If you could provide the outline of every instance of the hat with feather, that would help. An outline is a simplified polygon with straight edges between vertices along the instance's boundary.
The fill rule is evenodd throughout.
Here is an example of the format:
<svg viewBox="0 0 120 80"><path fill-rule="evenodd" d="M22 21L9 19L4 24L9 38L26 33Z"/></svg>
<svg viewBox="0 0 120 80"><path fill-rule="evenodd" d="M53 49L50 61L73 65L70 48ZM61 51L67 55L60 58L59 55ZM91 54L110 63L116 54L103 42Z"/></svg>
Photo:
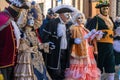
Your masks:
<svg viewBox="0 0 120 80"><path fill-rule="evenodd" d="M54 8L53 9L54 12L59 14L62 13L73 12L74 10L75 9L71 6L69 5L65 5L63 4L58 6L57 6Z"/></svg>
<svg viewBox="0 0 120 80"><path fill-rule="evenodd" d="M6 0L9 4L14 6L18 8L29 9L30 5L31 5L28 1L24 0Z"/></svg>
<svg viewBox="0 0 120 80"><path fill-rule="evenodd" d="M97 4L95 8L107 7L108 6L109 8L110 4L108 0L99 0L99 3Z"/></svg>

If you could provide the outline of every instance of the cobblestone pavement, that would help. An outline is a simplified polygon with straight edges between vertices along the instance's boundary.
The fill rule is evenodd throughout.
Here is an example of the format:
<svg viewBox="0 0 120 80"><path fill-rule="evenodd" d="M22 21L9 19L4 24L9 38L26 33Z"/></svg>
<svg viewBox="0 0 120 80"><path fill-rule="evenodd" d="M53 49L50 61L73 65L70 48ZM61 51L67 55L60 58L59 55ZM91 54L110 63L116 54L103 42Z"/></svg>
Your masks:
<svg viewBox="0 0 120 80"><path fill-rule="evenodd" d="M118 77L118 73L119 67L117 65L115 68L116 72L115 75L115 80L119 80ZM106 78L107 76L104 72L102 75L102 79L100 80L108 80Z"/></svg>

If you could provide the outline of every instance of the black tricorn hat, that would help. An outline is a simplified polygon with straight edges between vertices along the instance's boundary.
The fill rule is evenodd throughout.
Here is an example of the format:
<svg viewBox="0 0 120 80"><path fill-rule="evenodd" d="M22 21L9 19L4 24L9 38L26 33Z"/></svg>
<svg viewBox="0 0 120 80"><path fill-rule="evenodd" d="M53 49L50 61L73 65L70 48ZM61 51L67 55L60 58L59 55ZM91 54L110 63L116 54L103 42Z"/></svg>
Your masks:
<svg viewBox="0 0 120 80"><path fill-rule="evenodd" d="M8 3L18 8L29 9L30 3L29 3L25 0L6 0Z"/></svg>
<svg viewBox="0 0 120 80"><path fill-rule="evenodd" d="M96 6L95 8L107 7L108 6L109 8L110 4L108 0L101 1L103 0L99 0L99 2Z"/></svg>
<svg viewBox="0 0 120 80"><path fill-rule="evenodd" d="M56 6L53 10L54 12L60 14L60 13L73 12L74 10L74 8L72 6L68 5L59 5L61 6Z"/></svg>

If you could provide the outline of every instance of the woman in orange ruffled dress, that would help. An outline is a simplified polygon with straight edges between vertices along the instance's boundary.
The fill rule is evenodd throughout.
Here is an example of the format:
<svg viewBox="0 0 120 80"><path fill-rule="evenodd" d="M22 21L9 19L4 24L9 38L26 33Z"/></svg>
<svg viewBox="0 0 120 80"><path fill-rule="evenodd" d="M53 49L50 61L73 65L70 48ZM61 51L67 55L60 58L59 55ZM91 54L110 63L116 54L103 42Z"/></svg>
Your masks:
<svg viewBox="0 0 120 80"><path fill-rule="evenodd" d="M83 13L78 12L73 16L73 20L75 23L70 29L71 33L71 37L75 39L78 38L80 39L76 41L80 42L77 44L73 44L71 52L70 63L70 69L69 67L66 71L66 80L100 80L100 73L101 75L99 68L98 70L97 65L94 57L94 53L98 54L97 53L97 49L95 39L91 39L92 34L95 33L95 30L93 30L90 32L84 27L85 19L85 17Z"/></svg>

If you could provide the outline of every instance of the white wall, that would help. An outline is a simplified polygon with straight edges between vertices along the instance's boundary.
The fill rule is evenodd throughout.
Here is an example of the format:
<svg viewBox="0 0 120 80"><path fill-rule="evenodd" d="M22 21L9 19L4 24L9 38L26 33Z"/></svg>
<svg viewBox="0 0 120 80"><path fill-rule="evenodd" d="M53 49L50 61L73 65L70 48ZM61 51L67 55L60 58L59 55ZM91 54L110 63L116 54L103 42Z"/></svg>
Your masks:
<svg viewBox="0 0 120 80"><path fill-rule="evenodd" d="M47 13L47 11L50 7L51 9L51 0L44 0L44 10L43 8L44 12L45 16Z"/></svg>
<svg viewBox="0 0 120 80"><path fill-rule="evenodd" d="M63 4L72 5L72 0L63 0Z"/></svg>

